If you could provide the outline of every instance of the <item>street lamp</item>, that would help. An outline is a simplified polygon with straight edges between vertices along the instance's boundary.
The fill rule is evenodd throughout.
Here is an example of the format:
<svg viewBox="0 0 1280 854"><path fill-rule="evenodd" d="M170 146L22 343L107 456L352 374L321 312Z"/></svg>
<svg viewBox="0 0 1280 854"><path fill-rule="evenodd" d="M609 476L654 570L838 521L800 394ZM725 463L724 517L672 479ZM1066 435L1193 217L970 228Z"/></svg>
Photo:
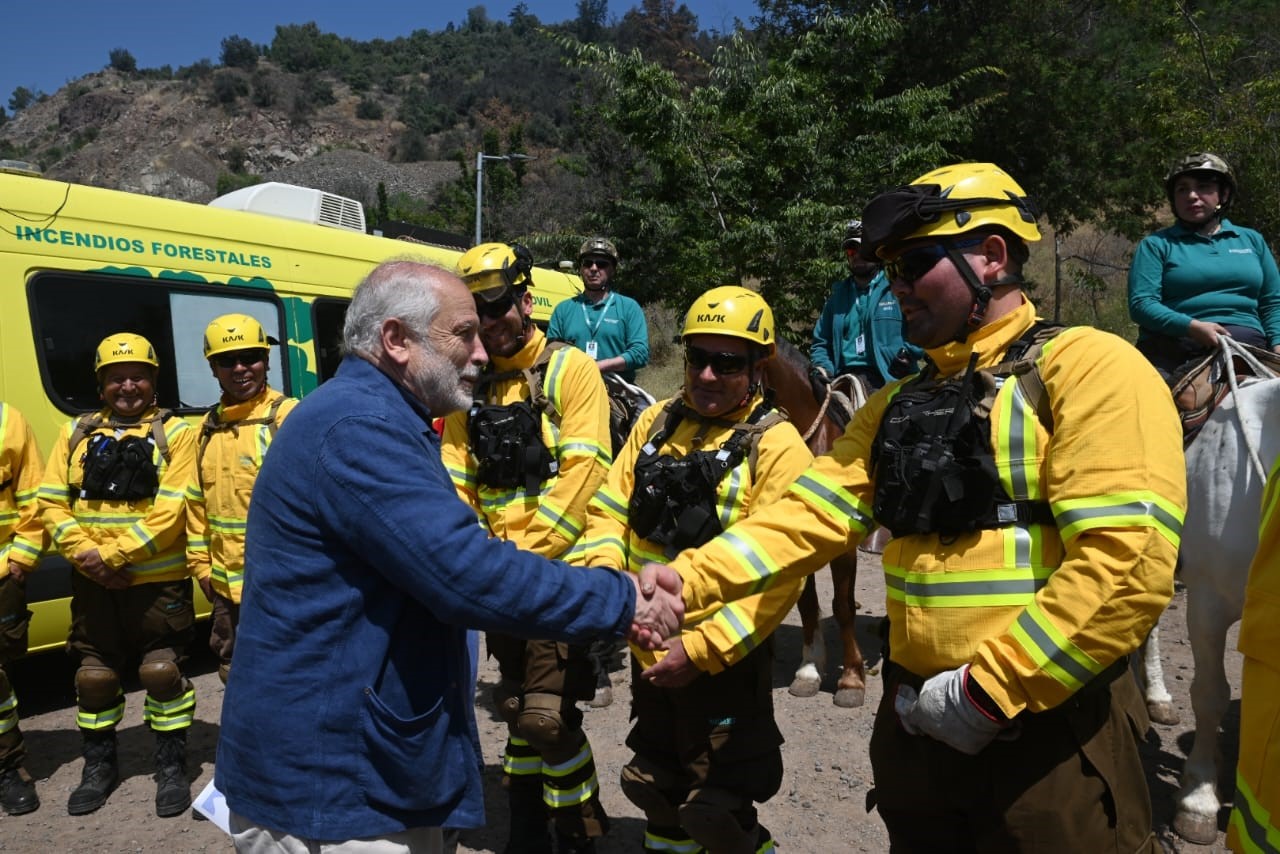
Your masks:
<svg viewBox="0 0 1280 854"><path fill-rule="evenodd" d="M536 159L532 156L518 153L503 155L489 155L477 151L476 164L476 181L475 238L474 245L480 244L482 240L481 228L482 218L483 163L487 161L510 161L515 160L526 161Z"/></svg>

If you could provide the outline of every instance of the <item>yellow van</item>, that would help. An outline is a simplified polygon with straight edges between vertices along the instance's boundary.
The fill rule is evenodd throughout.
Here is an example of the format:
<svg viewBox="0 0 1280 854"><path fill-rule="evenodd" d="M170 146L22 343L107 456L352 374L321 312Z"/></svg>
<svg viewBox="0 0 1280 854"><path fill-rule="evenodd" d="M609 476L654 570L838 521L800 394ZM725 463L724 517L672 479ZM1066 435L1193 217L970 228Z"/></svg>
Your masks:
<svg viewBox="0 0 1280 854"><path fill-rule="evenodd" d="M274 388L303 397L337 370L344 313L355 285L379 262L396 257L419 257L452 268L461 251L366 234L362 207L355 201L321 191L281 184L258 185L219 198L206 206L55 181L0 163L0 398L21 410L32 425L45 456L68 417L97 409L99 400L91 367L95 345L117 330L141 333L155 345L162 365L157 387L159 402L195 423L220 394L200 351L204 327L214 316L234 312L255 316L280 343L283 351L272 360L269 379ZM70 565L52 554L27 581L32 617L29 648L32 653L64 645L69 623ZM580 279L554 269L534 270L535 319L545 324L556 303L581 291ZM198 606L208 609L197 592Z"/></svg>

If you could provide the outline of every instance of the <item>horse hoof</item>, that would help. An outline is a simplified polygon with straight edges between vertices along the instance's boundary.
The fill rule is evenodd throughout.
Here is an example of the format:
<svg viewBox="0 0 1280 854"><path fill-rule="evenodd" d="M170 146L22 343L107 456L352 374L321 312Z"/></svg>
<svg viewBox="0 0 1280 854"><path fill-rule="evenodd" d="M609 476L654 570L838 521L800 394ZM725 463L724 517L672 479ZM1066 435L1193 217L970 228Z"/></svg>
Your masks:
<svg viewBox="0 0 1280 854"><path fill-rule="evenodd" d="M1173 823L1173 828L1178 835L1189 842L1200 845L1207 845L1214 844L1218 837L1218 828L1216 818L1183 810L1179 810L1175 816Z"/></svg>
<svg viewBox="0 0 1280 854"><path fill-rule="evenodd" d="M789 687L789 693L798 697L811 697L816 695L820 689L820 680L808 679L797 677L793 681Z"/></svg>
<svg viewBox="0 0 1280 854"><path fill-rule="evenodd" d="M1180 717L1174 708L1171 702L1166 701L1160 702L1148 702L1147 707L1149 717L1152 722L1164 725L1176 725L1180 723Z"/></svg>
<svg viewBox="0 0 1280 854"><path fill-rule="evenodd" d="M860 687L856 688L842 688L837 690L833 698L834 705L843 708L855 708L863 706L865 702L865 688Z"/></svg>

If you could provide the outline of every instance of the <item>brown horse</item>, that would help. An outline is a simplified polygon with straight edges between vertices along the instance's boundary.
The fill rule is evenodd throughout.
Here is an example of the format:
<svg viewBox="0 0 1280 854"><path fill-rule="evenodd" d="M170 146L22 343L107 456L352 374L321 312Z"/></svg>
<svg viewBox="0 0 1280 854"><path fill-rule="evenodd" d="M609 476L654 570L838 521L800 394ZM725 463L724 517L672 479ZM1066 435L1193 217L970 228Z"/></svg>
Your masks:
<svg viewBox="0 0 1280 854"><path fill-rule="evenodd" d="M766 381L774 390L776 403L787 411L815 455L827 452L843 432L845 420L826 389L815 385L810 378L810 363L800 351L780 338L776 357L767 361ZM856 553L850 552L830 562L834 587L832 610L839 627L843 651L842 669L834 699L835 704L842 707L859 707L865 702L865 665L855 634L855 602ZM820 614L815 579L811 574L807 579L798 604L802 620L804 648L801 662L789 690L795 696L812 696L818 693L825 668L826 652L819 630Z"/></svg>

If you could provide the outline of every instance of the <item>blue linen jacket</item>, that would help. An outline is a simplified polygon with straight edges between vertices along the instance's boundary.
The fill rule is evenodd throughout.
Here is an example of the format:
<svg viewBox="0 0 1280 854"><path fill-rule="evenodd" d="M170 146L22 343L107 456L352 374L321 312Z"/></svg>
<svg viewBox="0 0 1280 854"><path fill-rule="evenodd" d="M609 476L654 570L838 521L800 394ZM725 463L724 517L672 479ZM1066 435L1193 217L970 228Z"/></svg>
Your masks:
<svg viewBox="0 0 1280 854"><path fill-rule="evenodd" d="M483 825L484 815L466 626L535 638L579 641L624 634L634 613L634 586L620 573L552 562L487 536L456 492L444 468L429 412L371 363L348 355L334 378L303 400L279 430L257 480L248 520L244 598L217 753L216 782L234 812L253 822L309 839L337 841L393 833L415 827Z"/></svg>

